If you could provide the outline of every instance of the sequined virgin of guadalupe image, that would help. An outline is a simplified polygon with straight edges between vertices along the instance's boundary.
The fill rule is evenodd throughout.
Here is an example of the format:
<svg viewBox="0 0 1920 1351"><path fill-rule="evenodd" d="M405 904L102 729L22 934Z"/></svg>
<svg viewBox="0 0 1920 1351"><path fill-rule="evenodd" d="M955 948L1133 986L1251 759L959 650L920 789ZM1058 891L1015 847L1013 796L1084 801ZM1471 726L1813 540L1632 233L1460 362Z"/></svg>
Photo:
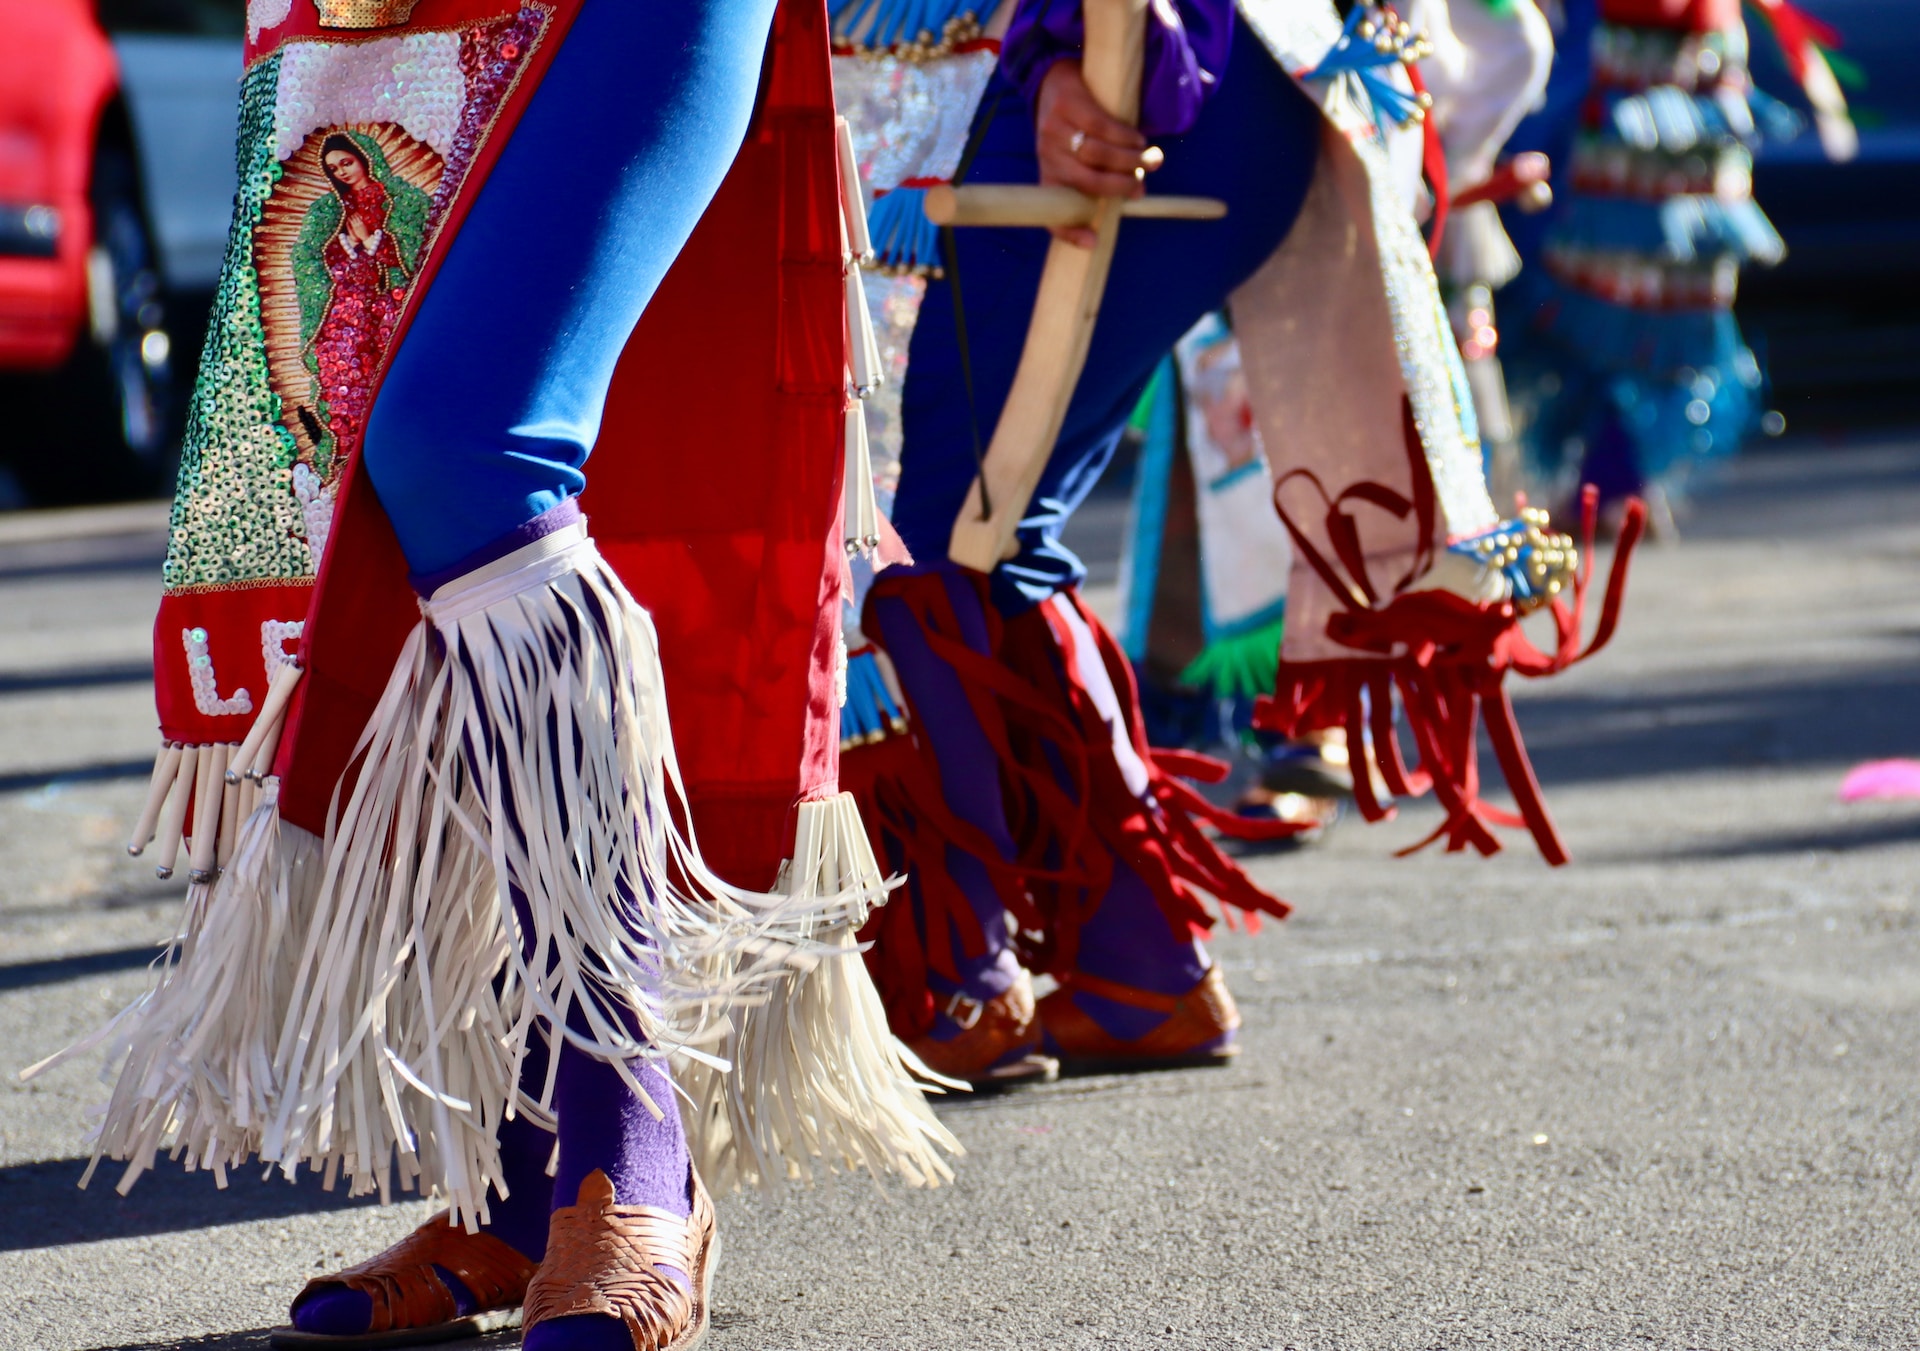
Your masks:
<svg viewBox="0 0 1920 1351"><path fill-rule="evenodd" d="M432 197L442 166L434 153L391 123L316 131L289 160L265 210L256 246L264 324L281 424L297 446L296 459L322 482L333 478L341 462L360 442L376 376L389 348L426 241Z"/></svg>

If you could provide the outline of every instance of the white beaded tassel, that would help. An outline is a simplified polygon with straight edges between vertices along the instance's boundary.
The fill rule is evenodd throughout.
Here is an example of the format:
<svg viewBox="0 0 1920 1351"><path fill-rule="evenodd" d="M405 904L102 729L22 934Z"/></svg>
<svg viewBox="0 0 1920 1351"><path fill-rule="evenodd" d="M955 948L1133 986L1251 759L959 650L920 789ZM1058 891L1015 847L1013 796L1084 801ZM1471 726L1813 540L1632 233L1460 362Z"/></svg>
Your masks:
<svg viewBox="0 0 1920 1351"><path fill-rule="evenodd" d="M864 402L883 379L883 368L863 283L861 263L872 255L850 129L845 117L836 119L842 213L843 269L849 357L849 382L854 398L844 416L844 536L848 555L871 555L880 543L879 509L875 489Z"/></svg>
<svg viewBox="0 0 1920 1351"><path fill-rule="evenodd" d="M863 403L855 400L845 413L845 509L844 530L848 552L870 554L879 545L879 510L873 482L873 472Z"/></svg>

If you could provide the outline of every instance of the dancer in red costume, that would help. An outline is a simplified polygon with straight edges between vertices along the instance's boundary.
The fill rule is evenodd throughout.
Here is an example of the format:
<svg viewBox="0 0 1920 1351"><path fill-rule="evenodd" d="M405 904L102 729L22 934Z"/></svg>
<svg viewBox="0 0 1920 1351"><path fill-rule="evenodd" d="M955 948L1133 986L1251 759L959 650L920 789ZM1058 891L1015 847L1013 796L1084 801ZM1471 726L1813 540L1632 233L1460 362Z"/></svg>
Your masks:
<svg viewBox="0 0 1920 1351"><path fill-rule="evenodd" d="M886 891L850 798L836 791L834 679L844 558L841 473L848 392L842 197L821 0L694 0L648 8L616 0L257 0L240 116L243 187L188 440L155 653L166 748L136 840L171 874L185 838L191 887L186 922L151 991L95 1040L126 1056L94 1144L135 1180L163 1148L218 1171L254 1160L346 1178L349 1191L437 1190L450 1209L386 1251L301 1291L281 1345L397 1345L526 1320L526 1345L546 1351L653 1351L699 1340L717 1246L708 1189L843 1168L943 1181L953 1138L933 1120L891 1038L851 937ZM350 346L313 409L309 342ZM701 406L733 418L722 471ZM687 340L718 312L733 325L704 348Z"/></svg>

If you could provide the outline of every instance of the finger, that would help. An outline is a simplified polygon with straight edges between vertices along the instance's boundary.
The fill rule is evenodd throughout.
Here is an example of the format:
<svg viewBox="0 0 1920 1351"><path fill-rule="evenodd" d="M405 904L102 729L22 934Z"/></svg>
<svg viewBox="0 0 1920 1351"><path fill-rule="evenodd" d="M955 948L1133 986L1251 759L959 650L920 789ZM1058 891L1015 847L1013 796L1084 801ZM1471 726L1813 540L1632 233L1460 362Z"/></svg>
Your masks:
<svg viewBox="0 0 1920 1351"><path fill-rule="evenodd" d="M1091 249L1095 246L1097 239L1095 231L1088 227L1063 227L1052 229L1050 232L1055 239L1086 249Z"/></svg>
<svg viewBox="0 0 1920 1351"><path fill-rule="evenodd" d="M1140 194L1144 187L1136 174L1106 172L1095 169L1069 155L1050 155L1042 157L1042 181L1071 187L1090 196L1101 197L1132 197Z"/></svg>
<svg viewBox="0 0 1920 1351"><path fill-rule="evenodd" d="M1077 152L1068 151L1089 168L1119 174L1132 174L1145 168L1148 156L1153 153L1152 148L1120 146L1089 135L1081 144Z"/></svg>
<svg viewBox="0 0 1920 1351"><path fill-rule="evenodd" d="M1075 86L1062 91L1062 96L1052 110L1053 116L1070 124L1070 128L1084 131L1090 139L1098 138L1116 145L1137 149L1146 147L1146 138L1136 127L1107 113L1083 86Z"/></svg>

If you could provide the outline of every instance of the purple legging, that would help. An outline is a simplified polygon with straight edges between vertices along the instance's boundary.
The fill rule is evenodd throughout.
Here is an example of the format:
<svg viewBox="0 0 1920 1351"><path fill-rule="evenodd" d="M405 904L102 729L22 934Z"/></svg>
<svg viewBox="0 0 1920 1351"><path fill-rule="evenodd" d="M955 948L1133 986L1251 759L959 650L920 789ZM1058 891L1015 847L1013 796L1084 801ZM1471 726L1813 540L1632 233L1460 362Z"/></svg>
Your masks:
<svg viewBox="0 0 1920 1351"><path fill-rule="evenodd" d="M957 817L987 834L1007 861L1014 857L996 752L973 710L958 672L934 653L907 603L882 594L875 596L870 608L874 625L911 705L918 734L926 738L937 760L945 802ZM1113 881L1080 934L1078 965L1087 972L1125 985L1176 996L1192 990L1210 965L1202 948L1168 921L1148 884L1120 856L1113 857ZM949 869L980 923L987 950L983 958L955 962L962 975L960 991L975 999L987 999L1007 989L1018 966L1010 947L1012 922L983 865L969 854L949 844L946 853ZM949 566L935 565L958 621L960 642L990 657L989 628L978 590ZM1110 1034L1123 1040L1142 1036L1167 1016L1078 992L1074 1001ZM934 1037L947 1040L960 1030L942 1011L936 1018ZM942 995L956 988L932 971L928 985ZM921 917L922 941L936 942Z"/></svg>

